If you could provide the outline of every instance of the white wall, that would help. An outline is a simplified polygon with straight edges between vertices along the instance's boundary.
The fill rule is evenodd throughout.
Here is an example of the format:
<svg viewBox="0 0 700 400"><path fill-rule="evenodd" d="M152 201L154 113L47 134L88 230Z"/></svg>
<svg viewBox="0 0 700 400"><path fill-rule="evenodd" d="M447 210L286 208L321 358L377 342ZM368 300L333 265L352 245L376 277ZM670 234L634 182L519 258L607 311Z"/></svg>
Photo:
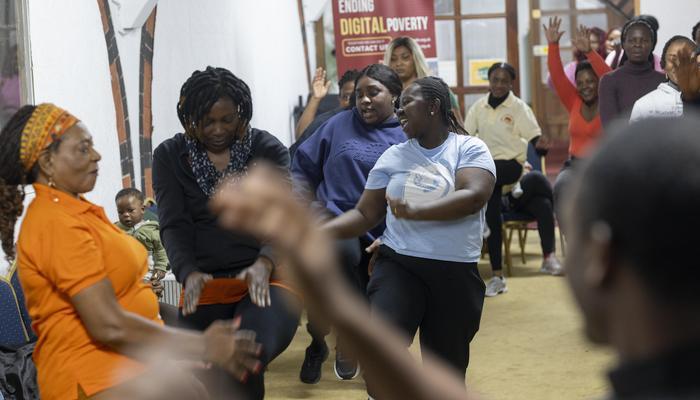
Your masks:
<svg viewBox="0 0 700 400"><path fill-rule="evenodd" d="M227 0L210 0L198 3L171 0L160 2L158 6L155 38L153 93L154 131L154 145L182 130L174 109L181 85L196 69L203 69L208 65L228 68L245 81L251 88L254 109L252 125L270 131L288 145L291 139L290 115L298 95L306 95L307 89L303 50L296 6L296 2L267 0L231 2Z"/></svg>
<svg viewBox="0 0 700 400"><path fill-rule="evenodd" d="M69 110L84 122L93 135L96 146L102 157L100 174L96 188L87 197L108 209L110 217L116 217L113 195L121 186L121 177L114 105L112 95L106 45L97 2L93 0L76 0L70 1L46 0L29 2L28 15L35 103L51 102ZM138 93L133 103L138 107Z"/></svg>
<svg viewBox="0 0 700 400"><path fill-rule="evenodd" d="M292 136L291 112L299 95L308 93L300 28L296 2L273 0L240 1L220 0L168 0L159 2L156 21L153 68L153 147L182 129L174 111L181 85L195 69L202 69L209 65L228 68L248 83L252 91L254 111L252 125L269 131L288 145ZM98 6L95 0L43 0L29 2L28 15L35 102L53 102L69 110L85 122L94 137L96 146L103 156L97 187L87 197L105 207L109 218L117 219L113 196L121 187L121 175L115 115L105 41ZM140 186L139 123L139 72L140 28L117 34L127 97L136 183ZM119 29L118 7L111 3L113 24Z"/></svg>
<svg viewBox="0 0 700 400"><path fill-rule="evenodd" d="M661 55L665 42L675 35L682 35L690 38L692 28L696 23L700 21L700 0L640 0L640 14L650 14L654 16L658 19L660 27L658 34L658 42L654 53Z"/></svg>

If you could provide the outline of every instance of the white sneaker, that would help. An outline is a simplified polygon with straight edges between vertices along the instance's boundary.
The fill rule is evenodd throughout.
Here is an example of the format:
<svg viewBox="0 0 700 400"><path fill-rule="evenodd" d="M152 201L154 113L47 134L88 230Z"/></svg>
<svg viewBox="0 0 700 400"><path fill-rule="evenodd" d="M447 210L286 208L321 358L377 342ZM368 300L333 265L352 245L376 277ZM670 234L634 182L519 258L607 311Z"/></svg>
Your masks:
<svg viewBox="0 0 700 400"><path fill-rule="evenodd" d="M556 256L556 255L552 253L547 257L543 261L540 271L542 273L550 274L551 275L560 276L564 275L564 269L560 262Z"/></svg>
<svg viewBox="0 0 700 400"><path fill-rule="evenodd" d="M486 286L485 296L489 297L493 297L502 294L506 293L508 290L505 278L503 277L493 276Z"/></svg>
<svg viewBox="0 0 700 400"><path fill-rule="evenodd" d="M523 194L524 192L521 186L520 181L518 181L513 188L511 194L512 192L512 196L516 199L520 198Z"/></svg>

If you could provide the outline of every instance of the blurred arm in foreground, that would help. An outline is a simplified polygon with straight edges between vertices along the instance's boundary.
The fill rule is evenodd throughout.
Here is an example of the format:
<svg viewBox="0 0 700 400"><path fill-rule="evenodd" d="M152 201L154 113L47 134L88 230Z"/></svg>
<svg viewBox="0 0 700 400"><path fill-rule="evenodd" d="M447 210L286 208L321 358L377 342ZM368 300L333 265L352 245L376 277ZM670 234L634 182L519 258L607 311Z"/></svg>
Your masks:
<svg viewBox="0 0 700 400"><path fill-rule="evenodd" d="M342 279L333 251L332 240L315 223L308 210L294 198L279 174L269 167L257 166L248 177L236 185L225 185L213 199L211 205L223 227L247 232L272 243L277 249L292 278L309 304L325 316L337 329L357 356L366 372L367 379L374 380L380 397L395 399L475 399L466 393L463 384L448 367L436 360L424 357L424 366L420 366L406 351L399 333L386 323L376 318L370 318L370 310Z"/></svg>

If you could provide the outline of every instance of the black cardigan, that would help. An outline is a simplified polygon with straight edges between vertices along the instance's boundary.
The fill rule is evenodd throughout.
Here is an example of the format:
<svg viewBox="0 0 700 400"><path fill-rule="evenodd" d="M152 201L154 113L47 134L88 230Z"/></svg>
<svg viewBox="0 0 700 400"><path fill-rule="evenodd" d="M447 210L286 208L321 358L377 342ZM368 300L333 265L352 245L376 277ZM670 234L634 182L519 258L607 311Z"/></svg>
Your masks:
<svg viewBox="0 0 700 400"><path fill-rule="evenodd" d="M208 198L198 185L191 168L184 135L180 133L158 145L153 154L153 186L157 201L160 226L160 234L172 268L179 282L183 283L189 274L194 271L209 273L216 277L233 277L244 268L252 265L261 253L270 258L271 249L248 235L231 233L219 227L215 217L208 208ZM288 150L280 141L268 132L252 128L252 152L248 164L257 159L264 159L285 169L289 169L290 159Z"/></svg>

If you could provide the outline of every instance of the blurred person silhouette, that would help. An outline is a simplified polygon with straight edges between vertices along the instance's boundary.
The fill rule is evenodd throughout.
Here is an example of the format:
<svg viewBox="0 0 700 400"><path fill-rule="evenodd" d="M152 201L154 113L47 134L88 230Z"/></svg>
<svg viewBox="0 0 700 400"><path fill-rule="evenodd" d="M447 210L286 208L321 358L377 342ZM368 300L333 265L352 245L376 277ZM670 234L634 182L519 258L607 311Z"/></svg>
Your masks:
<svg viewBox="0 0 700 400"><path fill-rule="evenodd" d="M700 355L700 295L696 289L700 283L700 277L692 250L700 237L695 227L700 215L686 211L693 208L700 193L700 181L695 173L682 173L700 168L700 137L697 131L700 120L695 115L672 119L649 119L641 123L634 123L611 136L584 167L567 206L565 227L569 244L566 264L568 280L582 312L588 337L594 342L611 346L617 354L618 364L609 374L614 399L700 399L700 385L695 366ZM640 228L639 221L641 214L648 223ZM630 203L628 193L639 193Z"/></svg>

